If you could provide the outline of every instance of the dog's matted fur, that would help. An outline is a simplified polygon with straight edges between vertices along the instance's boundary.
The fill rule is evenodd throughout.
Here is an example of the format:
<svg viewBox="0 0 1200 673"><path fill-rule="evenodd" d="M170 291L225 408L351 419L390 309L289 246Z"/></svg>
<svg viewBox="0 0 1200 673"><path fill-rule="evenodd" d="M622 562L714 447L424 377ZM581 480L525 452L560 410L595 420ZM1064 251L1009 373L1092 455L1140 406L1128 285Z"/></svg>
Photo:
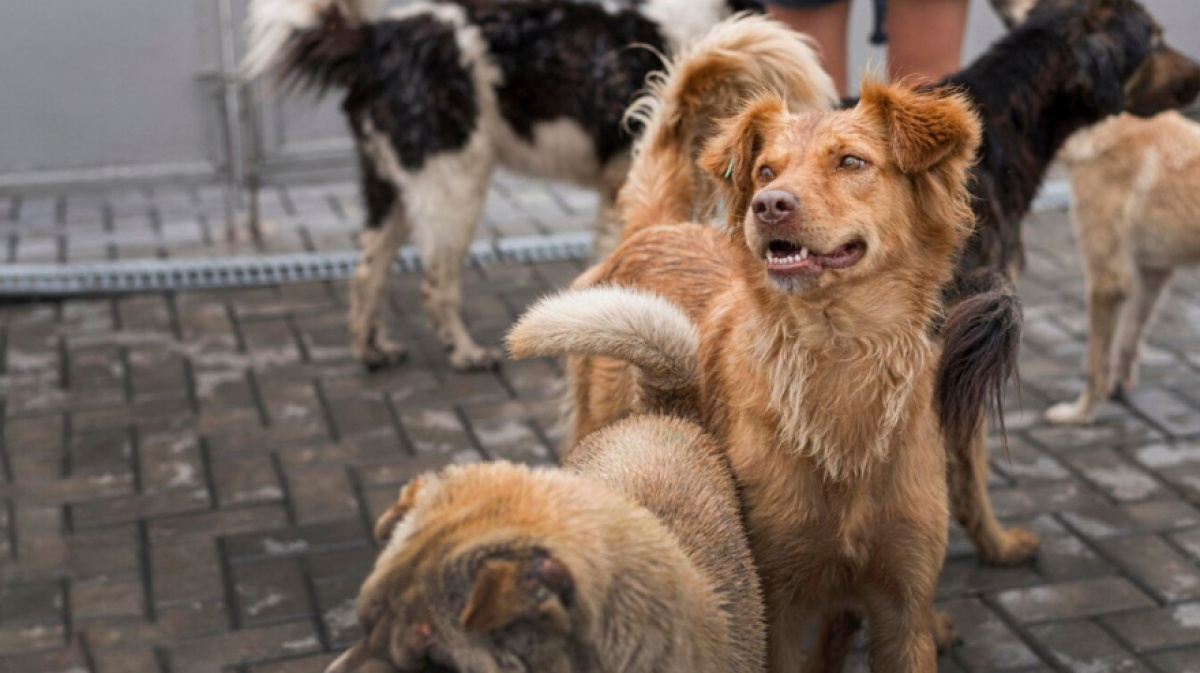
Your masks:
<svg viewBox="0 0 1200 673"><path fill-rule="evenodd" d="M1147 120L1124 114L1074 134L1058 156L1069 169L1073 193L1072 216L1082 249L1087 280L1088 337L1085 386L1076 401L1057 404L1045 413L1054 422L1084 422L1093 417L1099 405L1115 392L1126 393L1135 386L1141 341L1159 298L1175 268L1200 263L1200 125L1173 110Z"/></svg>
<svg viewBox="0 0 1200 673"><path fill-rule="evenodd" d="M762 576L767 605L770 671L839 670L860 615L869 618L872 667L878 671L935 671L935 642L948 640L947 625L935 617L931 604L947 540L946 461L934 397L939 345L929 331L971 221L965 180L979 141L979 123L961 94L864 83L862 103L850 111L793 115L776 94L759 93L710 140L699 162L717 183L731 215L727 230L684 222L690 215L686 166L669 167L688 158L679 148L713 70L699 57L675 63L650 114L675 120L669 124L648 123L623 201L629 234L609 259L586 273L571 291L536 304L509 333L509 348L516 357L570 353L576 438L645 404L695 416L727 450L741 490L752 548ZM815 645L806 663L802 661L805 642ZM642 161L659 169L640 171Z"/></svg>
<svg viewBox="0 0 1200 673"><path fill-rule="evenodd" d="M406 355L402 345L389 339L380 311L388 275L398 249L411 235L425 268L422 297L454 368L491 366L500 355L473 342L460 314L462 266L479 219L496 165L540 177L568 180L598 190L602 198L596 226L596 252L601 257L615 245L619 227L612 201L628 170L630 137L621 129L622 115L651 72L662 65L657 52L669 53L690 42L734 11L756 6L747 0L654 0L601 3L550 0L413 2L379 16L380 0L252 0L249 13L250 45L245 71L252 76L274 69L282 83L323 91L345 90L343 109L356 142L366 214L360 261L350 286L349 328L354 355L371 369L399 362Z"/></svg>
<svg viewBox="0 0 1200 673"><path fill-rule="evenodd" d="M381 517L375 532L388 543L361 592L357 611L366 636L330 667L327 673L524 672L533 673L757 673L763 670L766 646L761 593L744 532L733 477L717 443L694 424L662 416L644 416L620 422L582 443L561 470L500 463L450 467L438 474L419 477L402 491L397 504Z"/></svg>

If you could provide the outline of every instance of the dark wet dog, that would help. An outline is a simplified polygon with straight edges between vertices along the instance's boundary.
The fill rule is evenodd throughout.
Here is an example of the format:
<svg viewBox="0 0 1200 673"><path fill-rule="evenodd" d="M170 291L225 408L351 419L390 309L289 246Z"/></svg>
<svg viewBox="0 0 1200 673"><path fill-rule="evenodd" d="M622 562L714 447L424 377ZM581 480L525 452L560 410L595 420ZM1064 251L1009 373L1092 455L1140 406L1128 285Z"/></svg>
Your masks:
<svg viewBox="0 0 1200 673"><path fill-rule="evenodd" d="M1057 151L1074 132L1123 111L1145 116L1190 103L1200 90L1200 66L1164 43L1161 27L1139 2L1127 0L991 0L1013 31L968 67L942 82L967 93L984 121L983 141L973 173L974 209L977 223L945 299L952 305L964 300L985 301L994 305L993 322L954 326L972 332L981 346L1000 338L1015 347L1019 341L1020 319L1012 288L1024 260L1020 226ZM1011 564L1027 560L1037 549L1037 538L1026 531L1001 528L987 498L987 455L983 429L968 437L948 437L952 509L986 563ZM981 350L1001 352L993 346Z"/></svg>

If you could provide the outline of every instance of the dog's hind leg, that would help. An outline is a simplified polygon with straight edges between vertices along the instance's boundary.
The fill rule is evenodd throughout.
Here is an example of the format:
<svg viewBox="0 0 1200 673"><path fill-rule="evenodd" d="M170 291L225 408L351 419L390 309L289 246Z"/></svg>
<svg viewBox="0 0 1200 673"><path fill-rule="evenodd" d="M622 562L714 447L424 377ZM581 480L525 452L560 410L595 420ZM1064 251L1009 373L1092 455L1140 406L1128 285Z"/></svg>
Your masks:
<svg viewBox="0 0 1200 673"><path fill-rule="evenodd" d="M1077 423L1089 420L1095 413L1098 406L1112 394L1114 385L1112 377L1114 345L1119 319L1132 289L1134 272L1120 250L1112 250L1110 257L1100 258L1102 250L1087 250L1087 269L1088 294L1087 299L1088 330L1084 389L1075 402L1060 403L1048 409L1045 415L1048 421L1063 423Z"/></svg>
<svg viewBox="0 0 1200 673"><path fill-rule="evenodd" d="M364 202L367 209L367 221L360 238L362 251L349 287L349 328L353 354L369 369L374 370L402 362L406 356L406 351L402 344L390 340L381 313L381 302L391 267L395 260L397 252L408 236L408 226L398 188L380 176L372 162L364 155L361 165Z"/></svg>
<svg viewBox="0 0 1200 673"><path fill-rule="evenodd" d="M1145 331L1159 302L1161 295L1172 275L1172 270L1140 268L1134 277L1132 292L1118 319L1114 356L1115 361L1111 370L1110 380L1117 391L1127 394L1136 386L1138 360Z"/></svg>
<svg viewBox="0 0 1200 673"><path fill-rule="evenodd" d="M425 269L421 297L436 327L438 337L449 350L449 361L455 369L464 370L494 367L501 357L499 349L481 347L474 342L461 317L463 265L483 210L494 164L493 154L486 138L479 133L464 150L430 159L419 173L413 176L406 188L406 210L414 228L413 235Z"/></svg>
<svg viewBox="0 0 1200 673"><path fill-rule="evenodd" d="M949 446L948 465L951 508L954 516L973 543L982 562L995 565L1015 565L1026 561L1033 557L1039 546L1039 540L1033 533L1019 528L1004 529L993 511L987 490L988 458L985 423L980 422L978 429L970 439L969 446Z"/></svg>

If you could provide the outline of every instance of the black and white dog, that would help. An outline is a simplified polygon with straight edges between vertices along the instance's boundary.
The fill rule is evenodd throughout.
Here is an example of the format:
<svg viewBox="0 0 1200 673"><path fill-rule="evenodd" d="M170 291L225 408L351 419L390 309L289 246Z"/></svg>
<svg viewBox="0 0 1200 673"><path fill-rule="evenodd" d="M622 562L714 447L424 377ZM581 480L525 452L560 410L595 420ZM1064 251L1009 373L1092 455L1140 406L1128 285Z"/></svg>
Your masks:
<svg viewBox="0 0 1200 673"><path fill-rule="evenodd" d="M560 0L411 2L381 15L381 0L252 0L248 22L251 43L244 69L250 77L274 70L282 83L320 90L345 89L343 107L356 141L367 218L359 264L351 284L349 325L354 353L370 369L402 361L405 347L388 338L379 309L388 271L399 247L412 235L426 269L422 295L455 369L493 366L500 353L476 344L461 319L461 268L481 214L491 176L497 165L538 177L567 180L599 190L602 200L596 228L596 254L603 257L615 244L619 229L614 200L629 168L631 139L622 129L622 117L651 72L661 67L660 53L672 53L736 11L758 7L752 0L630 0L600 3Z"/></svg>

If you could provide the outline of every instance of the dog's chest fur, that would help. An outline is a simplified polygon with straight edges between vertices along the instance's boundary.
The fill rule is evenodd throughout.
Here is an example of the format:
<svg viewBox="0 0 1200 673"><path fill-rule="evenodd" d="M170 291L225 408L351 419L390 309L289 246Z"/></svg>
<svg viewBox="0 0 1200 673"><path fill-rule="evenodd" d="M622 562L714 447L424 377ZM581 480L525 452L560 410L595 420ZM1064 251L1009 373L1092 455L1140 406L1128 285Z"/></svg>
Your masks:
<svg viewBox="0 0 1200 673"><path fill-rule="evenodd" d="M945 526L944 458L931 408L933 347L922 335L871 343L835 338L820 347L821 329L755 314L732 300L714 308L701 348L706 425L724 440L742 491L752 543L772 593L806 587L827 596L852 589L875 559L886 556L881 547L899 527L934 535Z"/></svg>

